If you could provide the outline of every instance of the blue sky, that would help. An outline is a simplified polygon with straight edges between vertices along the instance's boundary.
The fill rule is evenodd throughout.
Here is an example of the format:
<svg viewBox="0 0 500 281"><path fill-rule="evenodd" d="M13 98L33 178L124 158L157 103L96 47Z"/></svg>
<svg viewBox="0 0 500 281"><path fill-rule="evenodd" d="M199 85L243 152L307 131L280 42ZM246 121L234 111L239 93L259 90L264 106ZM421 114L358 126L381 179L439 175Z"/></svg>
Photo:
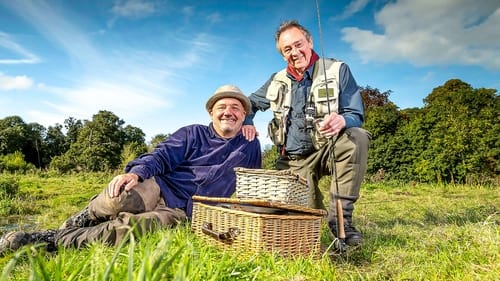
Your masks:
<svg viewBox="0 0 500 281"><path fill-rule="evenodd" d="M207 124L210 118L204 109L205 102L215 89L222 84L236 84L248 95L259 88L272 73L284 67L285 63L275 48L274 33L280 22L287 19L296 19L308 28L313 35L315 49L320 55L322 42L325 55L345 61L350 67L359 85L392 91L390 98L399 108L422 107L424 98L436 87L453 78L461 79L476 88L500 88L500 1L496 0L354 0L319 0L322 37L319 32L316 0L209 1L153 0L70 0L20 1L0 0L0 119L17 114L27 123L36 122L45 126L61 124L69 117L88 120L100 110L110 110L128 124L141 128L146 134L146 141L158 133L171 133L181 126L196 123ZM255 121L263 144L268 144L266 125L271 113L257 113Z"/></svg>

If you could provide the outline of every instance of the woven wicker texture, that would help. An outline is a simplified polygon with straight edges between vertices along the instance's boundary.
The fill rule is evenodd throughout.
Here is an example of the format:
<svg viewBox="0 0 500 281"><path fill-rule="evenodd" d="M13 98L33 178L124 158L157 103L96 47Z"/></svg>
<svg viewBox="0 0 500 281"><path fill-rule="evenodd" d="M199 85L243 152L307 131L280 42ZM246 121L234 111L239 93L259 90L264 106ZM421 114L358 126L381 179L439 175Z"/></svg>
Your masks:
<svg viewBox="0 0 500 281"><path fill-rule="evenodd" d="M222 247L227 250L243 252L260 252L264 251L273 252L285 257L306 256L318 257L320 252L320 232L323 215L315 215L291 211L286 214L277 215L271 214L260 214L201 203L194 196L193 212L191 225L193 232L204 239ZM223 198L212 198L212 200L227 199L235 203L238 199Z"/></svg>
<svg viewBox="0 0 500 281"><path fill-rule="evenodd" d="M310 206L314 200L314 190L310 190L305 179L288 170L247 169L238 167L234 169L236 174L236 197L244 199L251 198L265 199L303 206Z"/></svg>
<svg viewBox="0 0 500 281"><path fill-rule="evenodd" d="M243 206L255 206L266 207L285 210L290 211L297 213L310 214L320 216L326 216L327 212L322 209L315 209L298 205L284 203L276 201L263 199L250 199L232 198L214 197L198 196L194 195L196 196L192 196L193 201L203 202L220 203L239 204ZM245 209L244 207L241 209Z"/></svg>

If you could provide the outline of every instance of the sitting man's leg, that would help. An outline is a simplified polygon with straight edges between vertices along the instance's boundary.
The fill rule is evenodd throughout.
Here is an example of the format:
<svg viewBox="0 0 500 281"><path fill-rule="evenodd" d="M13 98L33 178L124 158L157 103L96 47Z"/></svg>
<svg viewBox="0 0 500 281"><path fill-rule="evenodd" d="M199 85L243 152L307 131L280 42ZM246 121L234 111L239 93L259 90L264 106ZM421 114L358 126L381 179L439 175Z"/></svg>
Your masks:
<svg viewBox="0 0 500 281"><path fill-rule="evenodd" d="M106 189L93 199L85 209L66 221L63 229L39 231L28 233L22 231L10 232L0 238L0 255L6 251L14 251L27 244L40 243L47 243L47 250L55 250L57 244L64 246L74 246L79 247L89 242L96 241L101 241L111 244L117 244L125 237L128 230L134 227L141 233L153 230L158 226L165 226L177 224L178 222L187 219L184 210L167 208L161 195L159 187L154 179L148 179L131 190L123 193L118 197L110 198Z"/></svg>
<svg viewBox="0 0 500 281"><path fill-rule="evenodd" d="M185 211L180 209L173 209L166 207L163 198L160 198L156 208L152 211L135 214L128 212L120 212L116 218L91 227L79 228L74 228L60 229L55 240L56 244L66 247L74 247L79 248L93 242L102 242L111 245L117 245L127 238L129 233L138 236L166 227L172 227L187 219Z"/></svg>
<svg viewBox="0 0 500 281"><path fill-rule="evenodd" d="M160 196L160 189L153 177L140 183L133 189L127 192L123 192L117 197L111 198L108 193L108 189L106 188L99 194L93 198L85 208L65 221L60 228L62 229L76 227L84 227L93 226L105 221L115 219L120 212L141 213L153 210L156 206L158 199Z"/></svg>

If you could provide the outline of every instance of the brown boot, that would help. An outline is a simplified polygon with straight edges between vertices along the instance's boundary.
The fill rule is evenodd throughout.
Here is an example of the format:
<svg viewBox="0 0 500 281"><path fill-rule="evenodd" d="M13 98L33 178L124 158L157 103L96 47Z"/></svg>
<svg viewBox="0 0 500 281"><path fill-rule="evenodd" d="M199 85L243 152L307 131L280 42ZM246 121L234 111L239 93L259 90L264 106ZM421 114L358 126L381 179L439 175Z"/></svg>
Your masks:
<svg viewBox="0 0 500 281"><path fill-rule="evenodd" d="M361 244L363 240L362 235L352 224L346 221L344 224L345 239L345 243L349 246L355 246ZM335 237L338 237L337 228L337 224L331 223L330 221L329 226L329 227L332 233Z"/></svg>
<svg viewBox="0 0 500 281"><path fill-rule="evenodd" d="M46 249L49 251L53 251L57 250L55 242L56 234L59 232L56 230L47 230L45 231L40 231L31 233L27 233L22 231L16 231L10 232L4 235L0 239L0 256L10 251L12 252L17 250L22 247L29 244L40 243L46 243Z"/></svg>
<svg viewBox="0 0 500 281"><path fill-rule="evenodd" d="M65 221L60 227L59 229L74 228L88 227L93 226L98 224L98 222L90 218L88 207L85 207L85 208Z"/></svg>

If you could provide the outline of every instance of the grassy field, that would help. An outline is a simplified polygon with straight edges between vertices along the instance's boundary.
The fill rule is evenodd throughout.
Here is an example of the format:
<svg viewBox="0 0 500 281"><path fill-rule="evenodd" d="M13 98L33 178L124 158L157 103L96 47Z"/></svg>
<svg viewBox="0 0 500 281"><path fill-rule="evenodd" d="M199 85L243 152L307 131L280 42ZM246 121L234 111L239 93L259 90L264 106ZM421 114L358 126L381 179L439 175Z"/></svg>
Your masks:
<svg viewBox="0 0 500 281"><path fill-rule="evenodd" d="M266 253L256 254L237 252L225 252L203 241L192 233L188 225L153 233L138 240L132 237L130 242L118 247L107 247L100 244L93 244L83 250L61 249L56 253L47 253L39 246L26 247L15 253L0 258L1 280L268 280L318 281L322 280L499 280L500 272L500 203L498 187L385 184L364 184L361 197L356 206L355 223L365 236L364 245L350 249L342 256L328 251L318 259L303 257L289 259ZM10 202L11 209L18 213L17 222L23 228L57 228L65 218L79 210L91 197L102 189L113 176L105 174L91 174L70 176L38 175L16 177L20 185L20 194ZM328 247L332 239L324 225L321 238L323 247ZM28 213L35 226L26 223Z"/></svg>

